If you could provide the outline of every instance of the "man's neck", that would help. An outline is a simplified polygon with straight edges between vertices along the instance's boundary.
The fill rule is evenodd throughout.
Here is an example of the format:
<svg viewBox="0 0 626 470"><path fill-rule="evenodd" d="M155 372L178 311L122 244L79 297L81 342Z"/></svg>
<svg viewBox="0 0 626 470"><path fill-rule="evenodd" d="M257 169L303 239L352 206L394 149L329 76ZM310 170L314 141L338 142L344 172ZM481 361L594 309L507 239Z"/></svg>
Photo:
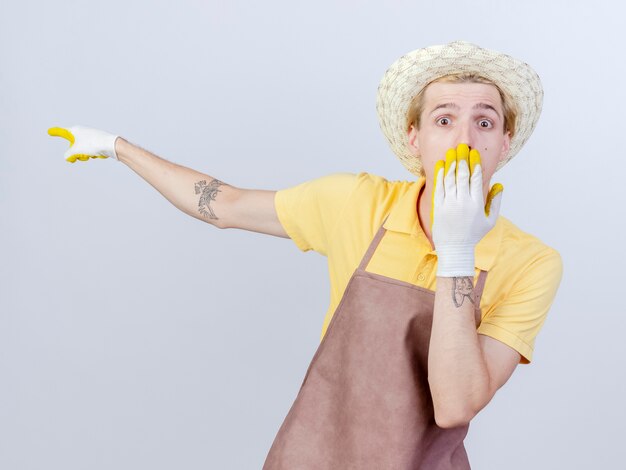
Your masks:
<svg viewBox="0 0 626 470"><path fill-rule="evenodd" d="M428 186L426 181L419 192L416 207L419 222L422 230L428 239L431 245L431 248L434 249L434 244L432 240L431 227L430 223L432 203L431 204L432 196L432 190Z"/></svg>

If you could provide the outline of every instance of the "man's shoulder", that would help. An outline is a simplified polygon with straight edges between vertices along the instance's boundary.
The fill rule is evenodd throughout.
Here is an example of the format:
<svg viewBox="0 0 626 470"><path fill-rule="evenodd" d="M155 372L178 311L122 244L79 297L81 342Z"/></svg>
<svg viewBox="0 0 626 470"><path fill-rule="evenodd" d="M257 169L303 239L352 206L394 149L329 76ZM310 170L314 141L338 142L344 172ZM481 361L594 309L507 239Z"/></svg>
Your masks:
<svg viewBox="0 0 626 470"><path fill-rule="evenodd" d="M387 196L397 196L402 194L409 190L412 185L417 183L416 181L398 180L391 180L379 175L366 172L361 172L355 175L355 185L358 190L363 193L368 193L375 195L386 197Z"/></svg>
<svg viewBox="0 0 626 470"><path fill-rule="evenodd" d="M498 222L501 226L502 235L501 240L500 252L502 256L509 259L515 258L522 264L532 263L538 259L542 259L549 258L553 264L561 265L561 260L559 252L536 236L520 228L510 220L500 215Z"/></svg>

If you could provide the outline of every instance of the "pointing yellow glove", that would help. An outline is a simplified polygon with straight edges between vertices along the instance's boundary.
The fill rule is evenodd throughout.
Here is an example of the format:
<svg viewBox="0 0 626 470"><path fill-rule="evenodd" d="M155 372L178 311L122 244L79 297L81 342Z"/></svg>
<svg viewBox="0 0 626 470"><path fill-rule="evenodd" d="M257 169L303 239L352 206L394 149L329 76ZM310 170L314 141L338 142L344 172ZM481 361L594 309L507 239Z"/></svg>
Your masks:
<svg viewBox="0 0 626 470"><path fill-rule="evenodd" d="M115 142L118 136L107 133L103 131L81 126L74 126L69 128L51 127L48 131L49 136L56 136L66 138L70 143L70 148L65 152L64 157L68 162L73 163L77 160L86 161L92 158L111 158L118 159L115 149Z"/></svg>
<svg viewBox="0 0 626 470"><path fill-rule="evenodd" d="M451 277L474 276L475 263L474 254L475 246L495 225L499 212L503 188L499 182L493 185L485 201L483 195L482 169L479 152L473 148L470 152L468 145L461 144L455 149L449 149L446 154L446 160L436 162L434 173L434 185L432 197L431 220L432 236L438 258L437 277Z"/></svg>

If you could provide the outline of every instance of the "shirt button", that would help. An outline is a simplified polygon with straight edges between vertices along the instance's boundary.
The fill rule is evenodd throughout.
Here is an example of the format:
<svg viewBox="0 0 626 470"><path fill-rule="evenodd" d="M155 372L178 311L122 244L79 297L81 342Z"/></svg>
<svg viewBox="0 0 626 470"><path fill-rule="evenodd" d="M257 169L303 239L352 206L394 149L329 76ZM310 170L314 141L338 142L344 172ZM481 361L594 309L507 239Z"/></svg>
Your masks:
<svg viewBox="0 0 626 470"><path fill-rule="evenodd" d="M425 277L421 272L418 276L418 280L420 281L424 281Z"/></svg>

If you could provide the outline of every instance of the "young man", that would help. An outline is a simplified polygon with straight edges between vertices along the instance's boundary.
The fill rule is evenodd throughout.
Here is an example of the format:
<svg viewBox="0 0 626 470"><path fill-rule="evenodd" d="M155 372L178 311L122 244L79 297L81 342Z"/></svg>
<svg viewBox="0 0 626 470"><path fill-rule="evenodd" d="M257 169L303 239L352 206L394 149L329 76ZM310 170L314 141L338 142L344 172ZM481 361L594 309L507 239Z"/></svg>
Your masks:
<svg viewBox="0 0 626 470"><path fill-rule="evenodd" d="M331 286L331 303L323 323L321 343L309 367L300 390L267 456L264 469L465 469L470 467L463 443L471 419L485 407L519 364L531 362L535 337L542 326L559 285L562 267L558 253L498 215L503 188L497 184L489 190L491 176L517 153L533 131L540 113L543 93L538 76L528 65L506 55L463 42L416 50L400 58L389 68L379 86L377 106L381 127L395 153L417 181L390 181L368 173L328 175L282 191L245 190L163 160L111 134L82 127L49 129L49 134L66 137L72 144L65 157L70 161L111 156L128 165L182 211L221 228L239 228L292 239L302 251L315 250L328 257Z"/></svg>

